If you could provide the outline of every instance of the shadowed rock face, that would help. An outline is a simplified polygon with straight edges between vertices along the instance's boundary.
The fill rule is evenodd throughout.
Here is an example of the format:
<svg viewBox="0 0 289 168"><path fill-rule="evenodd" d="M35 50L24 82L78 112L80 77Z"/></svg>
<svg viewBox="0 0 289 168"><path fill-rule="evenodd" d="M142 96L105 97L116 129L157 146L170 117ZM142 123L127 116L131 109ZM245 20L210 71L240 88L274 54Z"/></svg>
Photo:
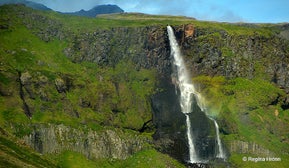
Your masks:
<svg viewBox="0 0 289 168"><path fill-rule="evenodd" d="M158 93L151 98L151 103L153 111L153 122L155 123L157 130L154 135L154 139L158 142L157 144L161 151L165 152L171 155L180 160L184 160L187 158L188 154L187 142L185 138L186 136L186 132L185 117L181 110L178 98L176 94L175 87L171 82L170 78L162 78L160 84L160 86L164 89L162 92Z"/></svg>
<svg viewBox="0 0 289 168"><path fill-rule="evenodd" d="M197 104L195 98L192 105L192 113L190 113L191 124L193 136L195 137L195 146L197 153L197 154L201 160L209 160L215 157L217 153L216 134L215 136L214 126L212 122L200 108Z"/></svg>
<svg viewBox="0 0 289 168"><path fill-rule="evenodd" d="M74 38L73 42L70 46L65 49L66 56L70 58L74 62L78 63L83 61L87 61L94 62L100 65L111 66L115 66L119 61L124 60L129 60L135 63L138 68L156 68L160 74L168 76L170 73L170 59L169 48L165 31L167 30L162 27L158 26L153 26L149 27L139 27L133 28L127 27L113 28L106 30L101 29L91 33L82 34Z"/></svg>
<svg viewBox="0 0 289 168"><path fill-rule="evenodd" d="M152 107L154 114L154 123L156 124L157 130L154 136L155 140L160 143L157 143L163 152L165 152L183 162L189 161L189 155L188 142L186 138L186 119L185 115L181 111L179 100L179 91L176 91L176 86L171 83L171 79L166 78L161 80L161 85L164 89L164 91L157 94L152 97ZM192 105L192 110L193 112L189 114L190 116L193 135L195 137L194 141L197 154L201 160L207 160L215 157L216 147L215 135L211 133L215 129L211 122L201 110L196 103L196 100Z"/></svg>

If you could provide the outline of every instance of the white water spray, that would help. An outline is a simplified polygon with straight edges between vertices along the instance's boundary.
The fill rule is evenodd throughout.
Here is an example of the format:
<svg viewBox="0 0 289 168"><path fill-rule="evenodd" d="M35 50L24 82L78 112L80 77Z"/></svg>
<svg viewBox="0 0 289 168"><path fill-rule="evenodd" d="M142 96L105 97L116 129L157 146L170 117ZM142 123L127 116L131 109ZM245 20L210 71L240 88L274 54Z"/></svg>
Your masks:
<svg viewBox="0 0 289 168"><path fill-rule="evenodd" d="M216 157L218 158L225 159L225 156L221 142L219 134L219 127L216 121L216 120L213 119L215 125L217 140L218 148L218 152Z"/></svg>
<svg viewBox="0 0 289 168"><path fill-rule="evenodd" d="M193 135L191 129L191 122L189 117L189 113L191 113L192 98L195 91L194 87L190 81L185 65L180 52L178 44L175 37L173 29L169 26L167 26L167 30L170 42L171 50L171 54L174 58L174 63L177 69L177 80L180 92L180 104L182 112L183 113L185 114L186 118L187 131L187 135L189 147L189 162L191 163L195 163L199 162L195 149L194 145L194 141Z"/></svg>
<svg viewBox="0 0 289 168"><path fill-rule="evenodd" d="M208 117L214 122L216 131L218 148L218 153L216 157L225 159L225 157L219 135L219 128L217 123L216 120L208 116L205 108L203 99L199 93L195 90L194 86L191 82L191 80L189 76L177 42L172 27L168 26L167 25L167 30L169 38L171 49L171 55L173 56L174 60L174 65L176 66L177 72L177 82L180 92L180 104L182 112L183 113L185 114L186 118L187 131L187 135L189 147L189 162L191 163L195 163L200 162L196 153L194 143L194 138L192 132L191 126L191 122L189 117L189 113L192 113L191 108L193 99L192 99L194 95L195 95L198 106L200 107L203 112L205 112Z"/></svg>

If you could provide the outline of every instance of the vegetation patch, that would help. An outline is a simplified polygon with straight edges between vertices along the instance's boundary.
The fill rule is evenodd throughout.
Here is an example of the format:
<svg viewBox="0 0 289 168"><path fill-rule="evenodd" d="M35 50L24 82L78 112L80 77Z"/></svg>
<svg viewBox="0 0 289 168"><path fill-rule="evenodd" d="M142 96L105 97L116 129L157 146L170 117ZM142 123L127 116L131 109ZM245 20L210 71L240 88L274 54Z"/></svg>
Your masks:
<svg viewBox="0 0 289 168"><path fill-rule="evenodd" d="M193 79L194 83L201 86L199 88L201 93L207 102L208 110L211 115L216 117L218 120L222 121L220 127L223 132L225 139L237 134L233 139L240 139L249 142L254 142L280 155L288 152L288 144L285 139L289 138L285 132L288 131L288 110L283 110L280 104L274 104L280 98L285 95L284 91L272 84L261 79L253 79L251 80L243 78L227 79L221 76L217 77L200 76Z"/></svg>
<svg viewBox="0 0 289 168"><path fill-rule="evenodd" d="M21 143L21 142L14 138L9 136L5 135L1 131L0 141L0 166L9 167L57 167L55 163L52 160L40 155ZM1 130L2 131L2 127L1 129L0 127Z"/></svg>

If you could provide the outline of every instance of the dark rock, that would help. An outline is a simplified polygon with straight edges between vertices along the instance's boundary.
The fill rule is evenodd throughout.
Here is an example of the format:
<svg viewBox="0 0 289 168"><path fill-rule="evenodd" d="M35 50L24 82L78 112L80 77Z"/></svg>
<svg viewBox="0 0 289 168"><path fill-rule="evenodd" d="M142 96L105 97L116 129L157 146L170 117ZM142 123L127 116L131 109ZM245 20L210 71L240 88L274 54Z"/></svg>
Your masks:
<svg viewBox="0 0 289 168"><path fill-rule="evenodd" d="M289 109L289 94L287 94L287 96L282 103L281 106L282 109L285 110Z"/></svg>
<svg viewBox="0 0 289 168"><path fill-rule="evenodd" d="M166 29L163 27L152 26L154 27L146 27L128 28L130 27L113 28L109 30L99 30L92 33L81 34L80 36L73 38L74 40L71 45L65 49L65 54L74 62L78 63L83 61L87 61L94 62L98 64L103 66L105 65L114 66L121 60L129 60L133 62L137 67L142 68L156 68L160 74L165 74L169 75L171 70L170 69L169 45L168 40L166 34Z"/></svg>
<svg viewBox="0 0 289 168"><path fill-rule="evenodd" d="M28 118L31 118L32 117L32 113L31 110L26 101L24 90L23 88L24 84L23 85L22 81L25 82L26 82L26 85L28 83L27 80L28 79L30 78L30 74L29 76L27 72L26 75L25 74L23 78L22 75L23 74L19 71L18 70L18 74L19 90L19 95L22 101L23 106L22 107L25 114ZM22 78L21 80L21 76Z"/></svg>
<svg viewBox="0 0 289 168"><path fill-rule="evenodd" d="M55 83L54 81L57 91L60 93L62 93L67 91L67 88L63 79L59 78L55 79Z"/></svg>
<svg viewBox="0 0 289 168"><path fill-rule="evenodd" d="M176 87L171 83L171 79L164 78L159 81L161 81L160 86L163 90L162 92L158 93L152 97L153 120L156 126L157 130L154 136L155 140L160 143L157 143L161 151L167 153L174 157L183 162L188 160L189 151L188 148L188 143L185 137L186 137L186 117L181 111L179 103L179 96L176 91ZM192 110L194 112L189 114L191 120L193 136L195 137L195 143L196 151L200 159L204 159L213 158L215 155L216 147L215 136L211 134L210 130L214 130L214 125L206 116L201 110L196 103L193 103Z"/></svg>

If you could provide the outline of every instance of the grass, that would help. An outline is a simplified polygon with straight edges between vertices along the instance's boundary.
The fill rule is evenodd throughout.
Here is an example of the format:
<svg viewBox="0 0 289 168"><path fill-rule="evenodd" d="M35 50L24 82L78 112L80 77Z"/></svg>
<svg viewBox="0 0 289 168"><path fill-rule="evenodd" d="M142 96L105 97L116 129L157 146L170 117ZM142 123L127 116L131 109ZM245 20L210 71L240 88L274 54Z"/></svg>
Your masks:
<svg viewBox="0 0 289 168"><path fill-rule="evenodd" d="M134 25L132 26L151 25L176 25L189 24L193 24L197 27L195 28L208 29L212 29L213 31L224 30L228 33L232 35L252 35L256 34L269 36L272 35L272 26L268 24L253 24L250 26L241 23L235 24L222 22L224 23L216 22L200 21L193 18L182 16L157 15L150 15L139 13L124 13L122 14L109 14L101 15L97 16L97 19L106 19L115 22L121 21L124 22L124 26L129 26ZM132 22L127 22L127 21L131 21ZM118 26L118 24L114 25Z"/></svg>
<svg viewBox="0 0 289 168"><path fill-rule="evenodd" d="M1 32L0 42L3 55L3 63L7 63L6 66L13 70L24 71L31 70L38 71L36 70L55 72L59 71L63 73L72 73L77 74L80 69L81 69L79 65L73 63L66 58L63 54L63 48L67 45L63 41L55 40L49 43L46 43L38 38L23 26L19 26L19 27L11 32ZM8 49L10 53L6 53ZM6 52L4 50L5 48Z"/></svg>
<svg viewBox="0 0 289 168"><path fill-rule="evenodd" d="M68 151L64 151L66 152L63 152L59 155L57 155L57 158L54 159L58 161L58 166L64 168L80 168L84 167L89 168L96 168L100 166L101 165L97 165L94 161L89 160L83 155L76 152ZM54 157L56 157L55 156L51 156Z"/></svg>
<svg viewBox="0 0 289 168"><path fill-rule="evenodd" d="M283 153L287 153L289 149L287 143L282 142L282 137L288 139L286 132L288 131L288 110L283 110L280 106L280 104L274 104L273 102L280 97L285 95L284 91L272 84L262 79L253 79L251 80L243 78L227 79L221 76L217 77L201 76L194 78L194 82L201 85L200 91L207 101L209 112L221 121L223 129L228 129L229 135L223 135L224 139L232 138L233 133L239 136L233 136L233 139L240 139L249 142L254 142L271 151L276 153L276 155L283 155Z"/></svg>
<svg viewBox="0 0 289 168"><path fill-rule="evenodd" d="M58 164L59 167L68 168L80 168L84 167L91 168L144 168L148 166L154 168L165 168L169 167L174 168L183 168L184 166L177 161L171 158L167 155L157 152L156 150L150 149L151 150L147 150L141 151L135 154L124 160L109 159L89 160L84 156L78 153L69 151L66 151L57 156Z"/></svg>
<svg viewBox="0 0 289 168"><path fill-rule="evenodd" d="M129 158L125 160L118 163L116 163L116 167L120 167L125 168L125 167L138 168L144 168L150 165L150 167L158 168L162 168L171 167L180 168L184 167L184 166L175 160L174 160L167 155L163 154L160 153L155 150L151 149L151 150L140 151L140 152L133 155Z"/></svg>
<svg viewBox="0 0 289 168"><path fill-rule="evenodd" d="M48 159L35 152L31 149L26 146L20 144L22 143L18 141L15 138L7 136L1 134L0 139L0 167L57 167L55 163L50 159Z"/></svg>
<svg viewBox="0 0 289 168"><path fill-rule="evenodd" d="M193 24L198 28L203 29L220 30L224 30L228 33L232 35L254 35L258 34L263 36L267 36L271 35L272 30L277 31L272 25L268 24L255 24L249 25L240 23L236 24L215 22L201 21L196 20L193 18L183 16L153 15L149 15L138 13L132 13L110 14L100 15L95 18L89 18L77 16L66 15L60 14L56 12L47 11L45 12L41 11L37 11L27 8L23 7L19 7L11 10L20 10L28 12L32 12L37 15L41 15L53 20L60 24L67 31L76 33L85 32L92 32L98 29L109 29L115 27L130 27L155 26L178 25L189 24L189 23ZM11 5L10 8L14 8Z"/></svg>
<svg viewBox="0 0 289 168"><path fill-rule="evenodd" d="M85 123L89 125L98 125L96 128L102 125L114 125L118 127L123 127L135 129L140 129L144 122L148 121L151 117L150 105L147 102L147 97L153 93L156 81L156 72L152 70L143 69L137 70L132 62L120 62L115 68L111 67L100 67L94 63L83 62L80 64L73 63L64 55L63 51L71 42L69 38L61 40L49 36L50 41L44 41L36 35L40 29L38 23L44 27L49 25L45 25L47 22L32 22L29 17L30 15L37 18L49 20L53 23L64 23L63 27L57 27L62 31L78 31L68 29L72 28L81 29L81 31L90 31L78 26L84 26L88 28L103 28L97 26L115 26L116 22L112 22L107 19L104 24L102 19L94 19L63 15L53 12L45 12L35 11L28 8L11 6L7 6L1 13L1 17L3 24L10 20L10 28L0 30L0 47L2 67L1 68L1 83L7 85L10 80L8 76L2 72L9 71L15 76L19 72L28 72L32 77L32 84L28 87L37 96L33 99L27 99L28 106L33 107L33 116L31 121L34 123L44 123L48 122L57 123L65 123L66 125L75 126L80 123ZM14 82L6 88L15 90L14 96L9 99L3 99L1 112L4 117L2 122L15 120L20 123L25 123L25 117L21 106L22 102L17 95L18 84ZM73 86L71 90L64 95L60 94L55 90L54 80L58 78L68 78L73 82ZM31 29L27 29L17 17L17 12L10 12L10 17L4 10L17 10L31 13L27 14L27 18L23 18L23 22L34 25ZM49 101L43 101L39 93L39 87L42 92ZM16 101L21 102L13 108L6 106ZM38 84L41 78L46 80L46 84ZM117 92L114 85L120 85ZM83 107L81 106L82 102L88 103ZM10 113L19 115L9 115ZM111 121L106 119L111 117ZM117 114L112 113L116 110Z"/></svg>

